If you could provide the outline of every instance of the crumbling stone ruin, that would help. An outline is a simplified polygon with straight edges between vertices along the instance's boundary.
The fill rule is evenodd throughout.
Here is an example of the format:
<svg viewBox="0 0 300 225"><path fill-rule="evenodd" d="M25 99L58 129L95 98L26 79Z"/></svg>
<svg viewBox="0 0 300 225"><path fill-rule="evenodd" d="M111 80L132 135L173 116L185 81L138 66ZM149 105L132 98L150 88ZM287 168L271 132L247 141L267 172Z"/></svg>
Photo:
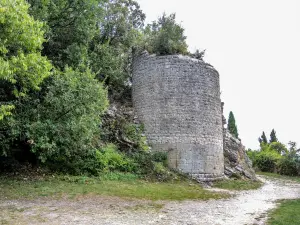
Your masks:
<svg viewBox="0 0 300 225"><path fill-rule="evenodd" d="M213 67L200 60L180 55L156 56L144 52L135 58L133 64L133 102L136 114L145 127L145 133L149 142L154 150L167 152L169 166L174 169L187 174L200 181L208 181L224 178L223 132L222 115L220 93L219 74Z"/></svg>
<svg viewBox="0 0 300 225"><path fill-rule="evenodd" d="M195 179L199 181L211 181L224 178L224 172L226 177L233 177L251 179L256 179L252 164L246 153L245 149L240 140L232 136L224 126L226 124L226 120L223 115L223 103L221 103L220 94L219 74L213 67L202 60L195 59L187 56L177 55L160 56L149 55L146 51L134 58L133 65L133 101L135 112L139 119L145 126L145 134L154 151L160 151L167 152L169 167L190 175Z"/></svg>

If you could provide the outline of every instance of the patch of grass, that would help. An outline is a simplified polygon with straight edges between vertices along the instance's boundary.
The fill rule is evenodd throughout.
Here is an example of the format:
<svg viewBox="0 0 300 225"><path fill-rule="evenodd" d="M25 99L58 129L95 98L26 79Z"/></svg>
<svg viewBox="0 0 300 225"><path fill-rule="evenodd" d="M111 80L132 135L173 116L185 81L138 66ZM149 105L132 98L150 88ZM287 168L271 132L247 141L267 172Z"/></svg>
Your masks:
<svg viewBox="0 0 300 225"><path fill-rule="evenodd" d="M299 225L300 219L300 213L299 215L300 209L300 199L296 200L286 200L282 201L279 207L270 213L269 218L267 224L272 225Z"/></svg>
<svg viewBox="0 0 300 225"><path fill-rule="evenodd" d="M294 181L300 183L300 177L298 176L287 176L274 173L262 172L257 172L258 175L262 175L272 178L280 179L285 180L289 180Z"/></svg>
<svg viewBox="0 0 300 225"><path fill-rule="evenodd" d="M230 190L246 190L257 189L261 187L263 183L258 181L244 180L235 180L229 179L231 180L224 180L215 182L213 186L218 188Z"/></svg>
<svg viewBox="0 0 300 225"><path fill-rule="evenodd" d="M228 194L212 192L204 189L198 184L186 182L175 182L161 183L149 182L142 180L130 175L119 176L118 180L114 177L111 181L110 177L115 175L108 176L103 178L99 177L99 178L64 176L58 176L56 177L50 176L34 180L15 179L4 177L0 177L0 199L32 199L40 197L50 197L59 198L63 196L74 198L81 196L101 195L104 196L116 196L126 198L134 198L152 200L174 200L197 199L205 200L212 199L217 199L229 197Z"/></svg>

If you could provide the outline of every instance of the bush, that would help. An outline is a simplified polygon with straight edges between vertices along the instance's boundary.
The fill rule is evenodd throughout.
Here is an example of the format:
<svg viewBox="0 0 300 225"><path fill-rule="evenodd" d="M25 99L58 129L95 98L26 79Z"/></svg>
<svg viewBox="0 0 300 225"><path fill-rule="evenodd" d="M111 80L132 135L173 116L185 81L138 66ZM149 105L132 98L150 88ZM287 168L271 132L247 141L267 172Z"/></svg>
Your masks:
<svg viewBox="0 0 300 225"><path fill-rule="evenodd" d="M297 152L299 151L295 148L296 143L288 150L286 146L279 142L273 142L271 143L261 143L261 147L260 151L253 151L249 149L247 152L248 157L251 159L255 168L263 172L276 172L283 175L295 176L300 175L300 157Z"/></svg>
<svg viewBox="0 0 300 225"><path fill-rule="evenodd" d="M281 158L282 157L278 152L269 150L270 151L262 151L257 154L253 162L253 165L263 172L276 172L277 164L278 162Z"/></svg>
<svg viewBox="0 0 300 225"><path fill-rule="evenodd" d="M287 154L288 152L288 150L285 145L279 142L273 142L269 144L268 143L268 147L270 150L274 150L278 152L279 154L284 155L282 154Z"/></svg>
<svg viewBox="0 0 300 225"><path fill-rule="evenodd" d="M101 171L106 172L118 171L125 172L134 172L136 169L136 163L131 159L125 156L125 154L118 152L117 147L113 144L108 144L103 148L99 151L98 149L96 152L96 157L98 162L100 166Z"/></svg>
<svg viewBox="0 0 300 225"><path fill-rule="evenodd" d="M29 116L31 121L26 124L26 136L30 140L32 150L39 158L43 162L56 157L63 157L67 160L73 156L85 158L92 154L97 147L97 143L96 139L100 134L101 116L108 106L107 93L101 84L95 79L93 74L89 71L81 72L67 68L64 73L55 75L47 88L47 92L36 109L31 109Z"/></svg>
<svg viewBox="0 0 300 225"><path fill-rule="evenodd" d="M289 154L280 159L278 163L278 168L277 170L279 174L284 175L295 176L300 175L300 160L298 156L293 156Z"/></svg>
<svg viewBox="0 0 300 225"><path fill-rule="evenodd" d="M168 181L180 178L178 176L178 175L170 170L167 165L167 153L165 152L155 152L151 153L149 152L141 151L133 154L132 157L136 163L137 164L137 168L136 173L141 175L148 179L150 179L162 181Z"/></svg>
<svg viewBox="0 0 300 225"><path fill-rule="evenodd" d="M107 92L105 88L95 79L93 74L89 71L82 72L68 68L63 72L56 71L51 78L44 80L41 90L28 93L28 95L16 103L13 115L0 121L0 126L3 132L0 132L0 142L1 150L5 152L8 157L13 157L20 153L24 156L25 150L34 154L37 161L48 164L52 170L64 171L76 174L83 172L97 173L97 163L95 160L95 151L100 146L99 138L101 131L100 126L102 121L101 117L108 105Z"/></svg>
<svg viewBox="0 0 300 225"><path fill-rule="evenodd" d="M152 24L147 26L145 30L145 48L149 53L153 53L159 55L185 54L188 53L186 41L186 36L184 36L184 29L180 25L176 23L175 18L175 13L168 16L164 13L163 16L159 18L157 22L153 22Z"/></svg>
<svg viewBox="0 0 300 225"><path fill-rule="evenodd" d="M251 161L254 167L254 163L258 154L259 154L259 151L255 150L248 149L247 152L246 150L247 155Z"/></svg>

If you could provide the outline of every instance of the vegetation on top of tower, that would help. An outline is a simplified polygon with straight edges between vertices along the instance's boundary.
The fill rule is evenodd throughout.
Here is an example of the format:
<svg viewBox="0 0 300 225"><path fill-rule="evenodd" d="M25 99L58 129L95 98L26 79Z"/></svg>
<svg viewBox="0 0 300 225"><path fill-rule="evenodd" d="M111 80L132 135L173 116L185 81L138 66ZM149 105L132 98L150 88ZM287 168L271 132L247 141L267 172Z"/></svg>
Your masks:
<svg viewBox="0 0 300 225"><path fill-rule="evenodd" d="M149 53L153 53L159 55L185 54L188 54L188 47L186 41L186 37L184 34L184 29L181 25L176 22L176 15L174 14L168 15L164 14L151 24L147 25L144 32L144 47Z"/></svg>

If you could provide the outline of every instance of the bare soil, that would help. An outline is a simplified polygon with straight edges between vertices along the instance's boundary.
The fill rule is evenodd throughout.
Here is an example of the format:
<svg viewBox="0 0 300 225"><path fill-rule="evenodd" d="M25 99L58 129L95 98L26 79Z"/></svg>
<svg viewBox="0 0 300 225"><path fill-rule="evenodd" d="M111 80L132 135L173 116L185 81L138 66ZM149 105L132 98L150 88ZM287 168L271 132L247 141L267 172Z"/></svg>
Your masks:
<svg viewBox="0 0 300 225"><path fill-rule="evenodd" d="M75 199L47 199L43 198L34 200L0 200L0 224L56 224L80 224L135 225L150 224L175 225L179 224L194 225L222 225L265 224L267 217L267 212L271 209L275 208L278 200L300 198L300 184L288 181L273 179L259 176L265 183L260 189L247 191L230 192L235 196L229 199L202 201L158 201L154 202L141 200L123 199L112 197L103 197L87 196Z"/></svg>

